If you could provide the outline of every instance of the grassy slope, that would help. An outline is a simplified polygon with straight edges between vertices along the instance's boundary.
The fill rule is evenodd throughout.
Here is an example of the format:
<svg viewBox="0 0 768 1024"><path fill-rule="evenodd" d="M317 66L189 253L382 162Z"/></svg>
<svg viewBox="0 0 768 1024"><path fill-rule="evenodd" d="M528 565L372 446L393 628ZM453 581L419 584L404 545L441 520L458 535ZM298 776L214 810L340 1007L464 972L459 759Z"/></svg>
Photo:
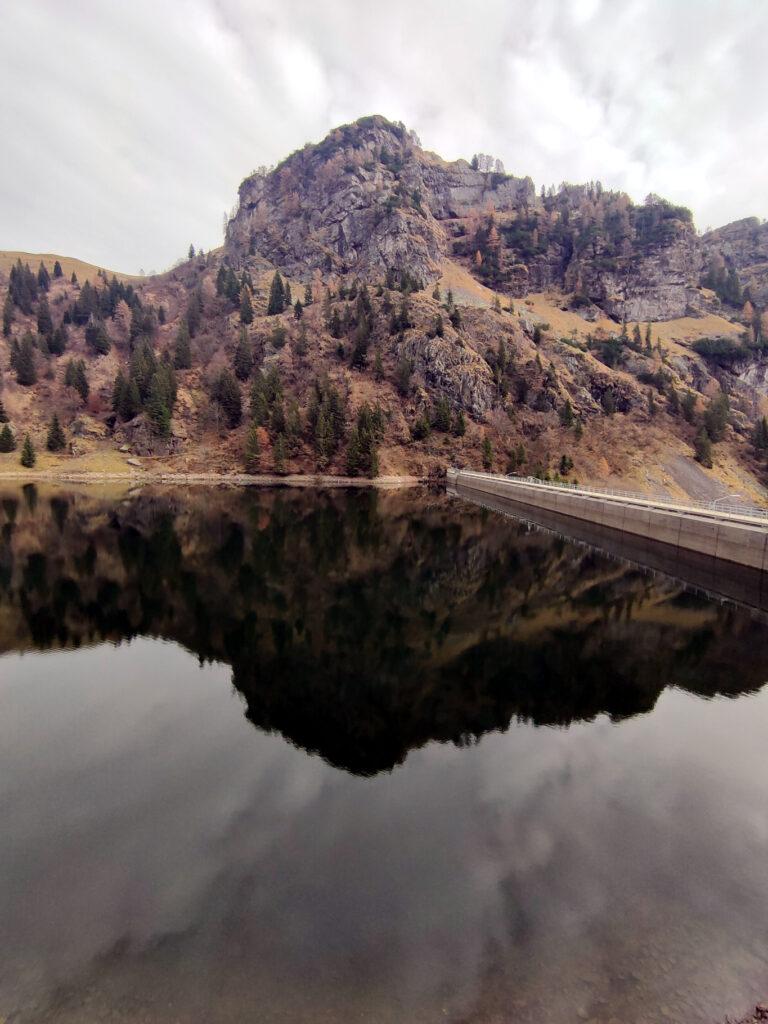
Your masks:
<svg viewBox="0 0 768 1024"><path fill-rule="evenodd" d="M11 268L20 257L23 263L28 263L32 269L36 271L41 260L52 274L54 262L58 259L67 278L71 277L72 271L76 273L78 280L82 282L87 279L95 283L99 269L105 269L74 258L48 253L30 253L18 251L0 251L0 273L8 274ZM127 282L139 282L145 279L138 276L107 270L109 278L114 274L120 280Z"/></svg>

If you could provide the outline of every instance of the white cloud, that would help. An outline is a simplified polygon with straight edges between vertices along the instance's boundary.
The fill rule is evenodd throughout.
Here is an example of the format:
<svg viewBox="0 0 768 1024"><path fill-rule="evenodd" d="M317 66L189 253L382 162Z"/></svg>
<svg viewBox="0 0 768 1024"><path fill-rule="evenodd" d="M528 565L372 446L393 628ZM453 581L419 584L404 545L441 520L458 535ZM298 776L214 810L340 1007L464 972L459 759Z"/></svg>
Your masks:
<svg viewBox="0 0 768 1024"><path fill-rule="evenodd" d="M172 5L140 0L120 6L82 0L63 5L54 0L5 1L0 49L0 130L4 150L0 168L0 247L59 251L119 269L162 268L184 253L190 241L208 248L220 243L221 212L233 205L239 180L255 166L275 161L343 121L378 111L416 128L426 146L450 158L485 151L501 157L510 171L532 175L537 185L597 178L640 199L652 190L691 206L701 227L752 214L768 215L768 183L763 170L768 112L764 105L768 75L761 48L768 28L768 6L758 0L737 0L727 7L717 0L537 0L487 0L479 6L456 0L391 1L385 6L365 0L177 0Z"/></svg>

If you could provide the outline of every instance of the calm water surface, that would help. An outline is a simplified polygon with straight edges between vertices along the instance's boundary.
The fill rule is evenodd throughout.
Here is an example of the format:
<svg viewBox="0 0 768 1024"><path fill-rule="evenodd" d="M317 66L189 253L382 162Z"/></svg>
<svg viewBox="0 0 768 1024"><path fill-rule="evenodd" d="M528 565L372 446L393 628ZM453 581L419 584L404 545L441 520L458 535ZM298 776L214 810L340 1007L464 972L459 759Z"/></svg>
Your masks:
<svg viewBox="0 0 768 1024"><path fill-rule="evenodd" d="M293 492L108 495L27 489L0 493L0 1015L13 1022L428 1022L713 1021L768 996L768 630L746 611L706 600L666 577L656 577L443 495Z"/></svg>

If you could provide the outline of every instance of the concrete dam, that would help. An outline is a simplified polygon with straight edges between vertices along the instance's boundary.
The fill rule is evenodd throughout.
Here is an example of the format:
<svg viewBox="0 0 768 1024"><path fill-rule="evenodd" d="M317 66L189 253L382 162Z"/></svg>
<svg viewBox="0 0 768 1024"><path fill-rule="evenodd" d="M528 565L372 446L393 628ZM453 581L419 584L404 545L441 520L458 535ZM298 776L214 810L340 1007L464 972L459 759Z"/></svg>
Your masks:
<svg viewBox="0 0 768 1024"><path fill-rule="evenodd" d="M707 592L764 612L768 609L768 509L724 509L694 502L686 503L627 494L604 492L586 487L553 484L538 480L497 476L473 471L450 469L447 474L448 492L605 551L617 557L674 576Z"/></svg>

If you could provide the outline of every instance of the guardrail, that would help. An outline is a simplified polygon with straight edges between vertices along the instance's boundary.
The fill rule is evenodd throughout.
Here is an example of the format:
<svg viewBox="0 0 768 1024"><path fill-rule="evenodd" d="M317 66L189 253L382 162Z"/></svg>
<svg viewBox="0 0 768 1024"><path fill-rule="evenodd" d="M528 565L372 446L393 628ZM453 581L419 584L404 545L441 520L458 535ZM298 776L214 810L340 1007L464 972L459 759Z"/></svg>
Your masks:
<svg viewBox="0 0 768 1024"><path fill-rule="evenodd" d="M708 502L692 499L681 501L620 489L606 488L577 484L566 481L546 481L536 477L528 477L482 473L471 470L453 470L459 473L535 486L545 489L560 489L580 495L606 497L634 503L683 511L693 511L697 510L711 514L722 514L760 520L768 522L768 508L740 503L725 504L723 499L718 499Z"/></svg>

